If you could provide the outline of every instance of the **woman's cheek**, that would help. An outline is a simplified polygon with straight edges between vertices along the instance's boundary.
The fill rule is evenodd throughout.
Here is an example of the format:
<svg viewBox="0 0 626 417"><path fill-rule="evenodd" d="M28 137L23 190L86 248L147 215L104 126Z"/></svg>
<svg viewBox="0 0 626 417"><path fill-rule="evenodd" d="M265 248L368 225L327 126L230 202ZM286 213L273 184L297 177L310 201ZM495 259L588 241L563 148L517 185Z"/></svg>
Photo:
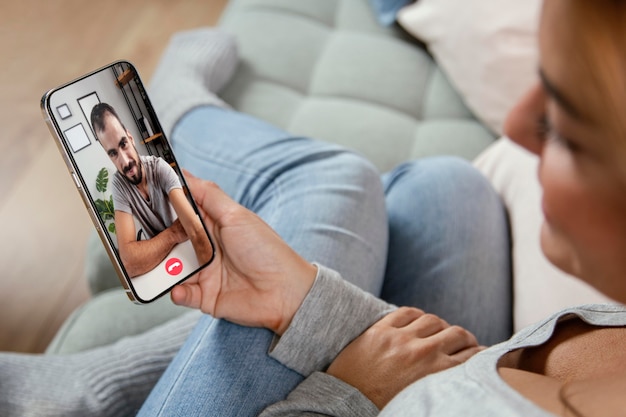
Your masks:
<svg viewBox="0 0 626 417"><path fill-rule="evenodd" d="M568 156L564 155L564 151L553 145L545 145L539 167L539 179L543 191L542 206L544 221L541 232L541 244L544 254L554 265L568 273L576 273L579 269L578 260L576 254L575 238L584 226L584 222L578 221L577 216L579 205L585 203L575 182L575 177Z"/></svg>

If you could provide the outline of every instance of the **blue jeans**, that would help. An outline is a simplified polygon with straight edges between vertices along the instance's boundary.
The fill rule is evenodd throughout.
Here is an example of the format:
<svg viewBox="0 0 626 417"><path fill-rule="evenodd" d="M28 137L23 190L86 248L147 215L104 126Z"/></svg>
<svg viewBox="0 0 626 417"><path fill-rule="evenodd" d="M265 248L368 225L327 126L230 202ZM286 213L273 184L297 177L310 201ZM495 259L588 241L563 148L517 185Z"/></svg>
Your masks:
<svg viewBox="0 0 626 417"><path fill-rule="evenodd" d="M416 306L439 315L454 324L461 324L476 334L482 343L487 344L506 339L511 333L511 292L508 223L501 202L486 180L467 163L455 158L434 158L406 164L380 178L372 166L356 155L337 146L291 136L284 131L239 113L204 107L193 110L182 119L172 134L172 141L181 165L196 175L214 180L235 199L261 215L294 249L307 259L319 262L339 271L345 279L393 303ZM204 316L146 401L139 415L190 416L256 416L268 405L281 400L303 380L302 376L278 363L267 355L273 335L265 329L246 328Z"/></svg>
<svg viewBox="0 0 626 417"><path fill-rule="evenodd" d="M345 279L373 293L380 293L387 250L388 234L382 184L374 167L362 158L340 147L301 137L294 137L275 127L251 117L236 112L214 107L202 107L191 111L178 123L171 136L172 145L180 165L196 176L214 181L235 200L260 216L295 250L308 261L321 263L340 272Z"/></svg>

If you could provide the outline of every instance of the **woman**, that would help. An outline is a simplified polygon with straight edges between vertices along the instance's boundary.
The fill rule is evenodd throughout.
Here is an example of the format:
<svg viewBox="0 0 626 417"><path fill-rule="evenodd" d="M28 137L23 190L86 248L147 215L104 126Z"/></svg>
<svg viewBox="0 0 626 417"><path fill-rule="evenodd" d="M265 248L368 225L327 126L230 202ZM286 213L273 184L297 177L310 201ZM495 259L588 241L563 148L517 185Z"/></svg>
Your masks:
<svg viewBox="0 0 626 417"><path fill-rule="evenodd" d="M276 241L270 264L257 265L234 258L238 250L229 244L243 227L260 240L272 239L266 227L221 196L219 190L194 180L193 184L221 243L219 261L192 283L176 288L171 295L175 301L242 324L266 327L281 335L270 354L283 363L264 374L270 365L259 361L257 374L273 378L268 391L290 396L265 410L262 415L375 415L381 407L383 416L423 415L530 416L562 415L589 416L621 415L626 405L619 394L626 388L626 309L622 306L592 306L570 309L519 333L510 340L476 355L460 366L420 379L419 369L428 374L431 364L441 362L440 369L467 358L475 351L475 343L467 333L430 318L430 333L419 310L399 309L369 326L389 311L387 305L347 285L322 267L313 267ZM540 82L521 100L506 122L510 137L541 156L539 176L544 191L543 204L545 219L541 234L541 247L550 261L565 271L575 275L622 303L626 302L626 169L623 163L626 151L626 57L622 52L626 39L626 3L614 0L546 0L543 10L540 31ZM216 380L202 379L202 372L208 371L194 355L202 356L204 350L201 324L145 405L146 415L168 414L195 401L186 411L203 411L197 400L206 398ZM418 355L393 355L380 362L381 353L396 351L418 339L441 337L440 350L422 349ZM340 318L359 323L333 326L337 305L360 309L358 315ZM413 337L396 338L396 346L370 344L399 329L415 330ZM233 364L230 381L243 379L255 386L252 369ZM345 339L359 334L365 332L344 348ZM259 305L266 307L262 314L252 315ZM297 373L308 375L301 383ZM241 306L254 305L249 312ZM220 203L208 204L209 197Z"/></svg>

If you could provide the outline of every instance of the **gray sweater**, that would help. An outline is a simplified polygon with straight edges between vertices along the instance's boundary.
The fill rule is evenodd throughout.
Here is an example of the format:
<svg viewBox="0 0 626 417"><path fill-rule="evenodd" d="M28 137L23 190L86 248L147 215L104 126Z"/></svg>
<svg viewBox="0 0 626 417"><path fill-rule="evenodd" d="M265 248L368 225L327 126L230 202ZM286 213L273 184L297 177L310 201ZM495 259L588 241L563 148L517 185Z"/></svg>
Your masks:
<svg viewBox="0 0 626 417"><path fill-rule="evenodd" d="M261 417L290 416L346 416L363 417L380 415L398 417L407 416L546 417L551 415L513 390L498 376L497 363L500 357L513 350L543 343L551 337L559 320L574 314L590 324L601 326L626 325L626 307L613 305L595 305L570 308L521 331L509 340L476 355L464 364L417 381L405 389L381 411L356 389L323 372L345 346L375 322L394 308L341 279L334 271L320 267L317 279L287 331L274 345L270 355L288 367L304 375L306 379L283 401L269 407L262 413Z"/></svg>

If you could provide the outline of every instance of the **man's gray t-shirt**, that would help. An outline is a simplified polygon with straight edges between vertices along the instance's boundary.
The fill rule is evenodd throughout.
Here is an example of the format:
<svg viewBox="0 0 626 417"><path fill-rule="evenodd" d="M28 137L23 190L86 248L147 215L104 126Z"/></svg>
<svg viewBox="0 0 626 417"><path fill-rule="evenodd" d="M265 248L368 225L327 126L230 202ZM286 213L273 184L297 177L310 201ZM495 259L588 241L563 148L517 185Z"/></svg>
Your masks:
<svg viewBox="0 0 626 417"><path fill-rule="evenodd" d="M176 188L182 189L180 181L174 170L161 158L153 156L140 156L148 186L149 200L144 199L136 186L132 184L118 171L113 176L112 187L114 210L132 214L137 219L142 228L147 239L151 239L159 233L170 226L176 218L170 205L168 196L170 191Z"/></svg>

